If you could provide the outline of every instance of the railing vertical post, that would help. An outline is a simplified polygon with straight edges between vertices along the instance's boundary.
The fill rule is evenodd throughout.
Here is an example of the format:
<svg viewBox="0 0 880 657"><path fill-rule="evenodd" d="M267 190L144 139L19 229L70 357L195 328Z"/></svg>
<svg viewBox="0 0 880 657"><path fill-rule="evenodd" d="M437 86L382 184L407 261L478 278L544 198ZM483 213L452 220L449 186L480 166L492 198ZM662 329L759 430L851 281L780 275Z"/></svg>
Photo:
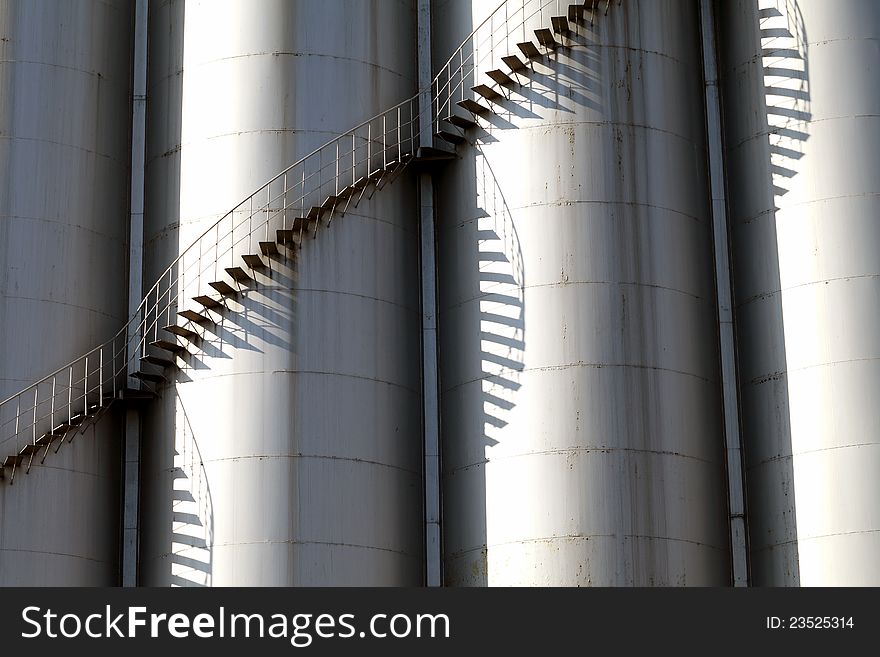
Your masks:
<svg viewBox="0 0 880 657"><path fill-rule="evenodd" d="M100 407L103 407L103 368L104 350L103 345L99 350L99 384L98 388L99 394L99 403Z"/></svg>
<svg viewBox="0 0 880 657"><path fill-rule="evenodd" d="M21 414L21 396L19 395L16 399L15 429L15 437L17 437L19 433L20 420Z"/></svg>
<svg viewBox="0 0 880 657"><path fill-rule="evenodd" d="M72 424L72 419L73 397L72 392L73 370L72 364L69 368L69 374L68 397L68 425Z"/></svg>
<svg viewBox="0 0 880 657"><path fill-rule="evenodd" d="M372 122L369 122L367 128L368 126L367 149L367 164L366 175L369 176L372 172L372 164L371 160L372 154L372 138L371 134L372 130ZM384 131L385 117L383 114L383 129Z"/></svg>
<svg viewBox="0 0 880 657"><path fill-rule="evenodd" d="M282 228L286 230L287 202L287 194L288 190L287 179L287 173L285 173L283 177L283 186L282 209ZM269 241L269 218L267 214L266 235L266 241Z"/></svg>
<svg viewBox="0 0 880 657"><path fill-rule="evenodd" d="M54 429L55 425L54 415L55 413L55 406L56 384L56 377L57 376L53 375L52 380L52 397L50 405L50 430Z"/></svg>
<svg viewBox="0 0 880 657"><path fill-rule="evenodd" d="M86 356L84 360L84 385L83 398L84 396L83 405L83 414L84 416L88 414L88 356Z"/></svg>
<svg viewBox="0 0 880 657"><path fill-rule="evenodd" d="M116 344L115 337L113 341L112 352L111 377L112 381L112 391L114 400L117 396L117 387L116 364L116 359L117 351L115 348Z"/></svg>
<svg viewBox="0 0 880 657"><path fill-rule="evenodd" d="M215 235L214 248L215 252L214 263L214 280L217 281L219 280L219 269L218 271L219 263L219 226L220 222L218 222L215 227Z"/></svg>
<svg viewBox="0 0 880 657"><path fill-rule="evenodd" d="M397 131L398 153L398 163L402 163L402 147L401 124L401 108L402 107L398 106L397 113Z"/></svg>
<svg viewBox="0 0 880 657"><path fill-rule="evenodd" d="M36 385L34 391L34 397L33 420L32 429L33 439L34 445L36 442L36 431L37 423L38 403L38 399L39 385Z"/></svg>

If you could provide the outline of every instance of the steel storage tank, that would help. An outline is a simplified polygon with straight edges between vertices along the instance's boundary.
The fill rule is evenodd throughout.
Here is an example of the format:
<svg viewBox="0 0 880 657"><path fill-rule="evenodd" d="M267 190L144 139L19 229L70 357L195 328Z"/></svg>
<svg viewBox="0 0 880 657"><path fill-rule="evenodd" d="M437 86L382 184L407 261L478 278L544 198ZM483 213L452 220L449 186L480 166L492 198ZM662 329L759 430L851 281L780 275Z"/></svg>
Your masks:
<svg viewBox="0 0 880 657"><path fill-rule="evenodd" d="M0 399L4 399L77 358L111 336L123 325L127 313L126 298L130 115L130 56L131 10L126 0L85 0L73 3L60 0L10 0L0 3L0 178L4 187L0 195ZM107 416L30 471L0 485L0 584L7 586L113 585L118 581L119 455L119 426L112 416ZM0 446L4 458L23 447L13 439Z"/></svg>
<svg viewBox="0 0 880 657"><path fill-rule="evenodd" d="M206 329L205 350L166 387L145 422L143 436L141 577L146 585L418 585L422 580L422 553L417 210L412 186L400 180L334 222L299 252L295 261L272 266L271 281L232 300L236 310ZM325 142L415 93L415 5L408 0L247 0L184 2L155 0L151 5L145 241L148 284L203 230L276 173Z"/></svg>
<svg viewBox="0 0 880 657"><path fill-rule="evenodd" d="M497 98L476 146L438 177L444 539L446 583L454 585L723 585L730 581L710 215L708 197L699 22L696 3L624 0L601 5L592 28L587 17L571 35L553 35L563 46L532 61L505 98ZM436 69L498 3L436 0L433 7ZM508 71L500 56L522 55L515 44L530 39L536 47L535 28L551 28L551 17L566 14L569 3L542 3L548 6L523 27L498 21L494 39L480 37L478 61L493 47L492 66ZM517 16L523 3L508 3L506 16Z"/></svg>
<svg viewBox="0 0 880 657"><path fill-rule="evenodd" d="M880 89L880 4L872 0L827 3L819 0L744 0L719 3L732 241L753 578L758 585L880 585L880 509L880 413L875 397L880 383Z"/></svg>

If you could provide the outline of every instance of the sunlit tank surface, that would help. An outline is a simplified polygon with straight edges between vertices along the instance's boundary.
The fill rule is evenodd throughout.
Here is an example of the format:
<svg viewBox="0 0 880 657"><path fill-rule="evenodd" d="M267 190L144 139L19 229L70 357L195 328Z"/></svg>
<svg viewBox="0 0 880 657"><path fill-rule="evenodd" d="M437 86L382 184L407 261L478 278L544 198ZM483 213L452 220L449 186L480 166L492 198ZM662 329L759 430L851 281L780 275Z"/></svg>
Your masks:
<svg viewBox="0 0 880 657"><path fill-rule="evenodd" d="M753 584L762 585L880 585L880 403L880 216L880 4L873 0L822 1L818 0L739 0L719 3L732 243Z"/></svg>
<svg viewBox="0 0 880 657"><path fill-rule="evenodd" d="M532 61L505 98L497 99L482 136L439 180L440 315L446 583L454 585L726 585L730 580L712 257L712 233L708 202L698 3L625 0L568 36L554 35L563 46ZM433 4L435 68L498 3L438 0ZM534 31L568 8L550 7L495 43L496 56L520 53L515 43L536 39Z"/></svg>
<svg viewBox="0 0 880 657"><path fill-rule="evenodd" d="M166 387L144 427L141 575L146 585L419 585L422 580L422 552L417 209L411 180L401 178L309 240L294 260L275 261L258 289L246 290L229 302L235 311L208 328L201 351ZM309 0L214 0L201 2L155 1L151 4L146 213L146 280L152 282L205 228L281 170L325 142L415 93L415 9L413 1Z"/></svg>
<svg viewBox="0 0 880 657"><path fill-rule="evenodd" d="M127 315L127 251L130 109L129 99L131 10L128 0L6 0L0 3L0 254L0 399L8 398L114 335ZM117 583L118 553L120 422L112 415L105 415L99 424L86 429L26 474L21 469L10 487L10 470L0 485L0 586L105 586ZM19 452L17 437L0 445L0 459Z"/></svg>

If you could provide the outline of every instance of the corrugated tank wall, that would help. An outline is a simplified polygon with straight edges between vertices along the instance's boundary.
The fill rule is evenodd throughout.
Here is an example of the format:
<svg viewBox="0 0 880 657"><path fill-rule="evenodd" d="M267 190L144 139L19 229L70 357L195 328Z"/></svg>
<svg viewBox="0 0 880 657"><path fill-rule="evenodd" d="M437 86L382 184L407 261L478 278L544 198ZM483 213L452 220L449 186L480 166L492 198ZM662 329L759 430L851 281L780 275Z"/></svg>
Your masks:
<svg viewBox="0 0 880 657"><path fill-rule="evenodd" d="M880 382L880 47L880 4L870 0L828 3L820 0L741 0L717 3L722 40L723 88L743 423L753 579L757 585L880 585L880 506L880 411L875 399Z"/></svg>
<svg viewBox="0 0 880 657"><path fill-rule="evenodd" d="M499 100L478 143L438 179L444 527L446 582L453 585L725 585L730 580L710 218L708 202L700 40L696 3L624 0L583 26L552 54L536 59L507 99ZM493 1L437 0L433 6L435 66L440 66L469 32L498 4ZM512 41L535 40L534 28L551 27L550 16L566 13L568 3L559 3L512 34Z"/></svg>
<svg viewBox="0 0 880 657"><path fill-rule="evenodd" d="M309 240L295 261L276 263L258 287L233 299L234 312L208 328L202 350L162 393L144 424L142 582L153 585L418 585L422 579L421 473L417 215L413 185L401 178ZM272 176L323 143L415 93L415 7L409 0L349 0L181 2L151 2L146 219L146 279L149 283L205 228Z"/></svg>
<svg viewBox="0 0 880 657"><path fill-rule="evenodd" d="M0 400L58 369L113 335L126 319L126 298L130 115L130 61L131 9L125 0L63 2L59 0L10 0L0 3L0 261ZM111 414L25 474L18 474L14 486L0 485L0 583L6 586L71 585L111 585L117 582L119 423ZM3 456L16 453L23 445L0 444Z"/></svg>

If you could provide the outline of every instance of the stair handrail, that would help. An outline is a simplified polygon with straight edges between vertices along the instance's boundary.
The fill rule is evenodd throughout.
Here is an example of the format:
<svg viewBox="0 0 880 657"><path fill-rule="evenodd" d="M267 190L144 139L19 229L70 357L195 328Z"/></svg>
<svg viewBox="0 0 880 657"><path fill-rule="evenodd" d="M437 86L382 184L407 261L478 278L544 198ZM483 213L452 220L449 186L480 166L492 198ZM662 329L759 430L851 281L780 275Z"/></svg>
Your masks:
<svg viewBox="0 0 880 657"><path fill-rule="evenodd" d="M470 87L477 85L480 74L499 65L495 58L498 52L520 55L515 44L530 40L528 33L529 25L539 21L545 27L544 15L562 15L562 7L578 4L577 0L506 0L487 16L461 43L449 58L439 69L432 83L433 116L435 123L435 133L439 121L453 113L452 104L474 97ZM594 12L598 5L598 0L589 5ZM590 0L581 4L585 11Z"/></svg>
<svg viewBox="0 0 880 657"><path fill-rule="evenodd" d="M520 17L513 30L523 29L523 41L527 40L526 25L536 15L542 18L545 10L555 5L557 13L572 0L503 0L461 43L442 67L427 88L326 142L276 174L199 234L161 273L124 325L108 340L67 364L0 402L0 446L27 432L35 448L42 432L37 426L48 419L52 432L65 411L56 411L56 399L67 397L66 409L68 425L74 420L73 403L82 400L84 416L92 408L102 409L126 387L126 380L134 371L132 363L146 354L147 339L151 331L157 337L162 316L171 324L171 312L176 309L186 287L186 273L195 265L197 291L201 292L202 240L215 231L213 267L216 275L222 257L229 255L232 267L243 243L252 251L254 235L259 231L268 238L273 221L287 231L289 210L296 210L299 216L291 218L291 228L299 221L299 239L303 238L309 223L303 220L308 208L318 207L340 192L340 181L350 174L352 186L373 176L373 159L381 156L382 166L375 169L383 175L389 164L388 154L397 148L397 168L403 168L418 149L419 121L419 97L430 90L431 119L436 132L444 108L449 108L458 93L465 99L465 79L475 79L484 61L495 54L496 46L509 41L513 32L508 28L511 20ZM229 238L229 246L221 253L220 226L228 220L231 226L221 239ZM198 246L200 251L192 266L180 268ZM298 168L302 169L302 176L289 187L287 179ZM381 120L382 126L379 141L372 136L372 126ZM506 30L504 39L495 44L495 30ZM15 432L5 438L4 426L15 424ZM322 154L328 150L336 153L325 165ZM266 202L254 206L254 199L266 192ZM480 46L487 38L490 46L480 58ZM317 158L318 166L306 173L306 165ZM504 10L504 19L497 27L493 22ZM389 144L385 137L396 132L397 139ZM236 240L236 229L243 230L246 224L248 230ZM42 386L51 388L44 398L39 394ZM254 226L254 218L261 213L267 215ZM109 372L105 373L105 353L109 358ZM326 168L332 168L333 176L323 177ZM273 209L272 203L280 200L282 207ZM463 54L470 45L473 49L469 56ZM8 417L14 401L16 413ZM456 56L459 60L458 68L452 68ZM392 118L392 129L388 129L388 115ZM453 86L451 81L457 74L458 82ZM316 233L320 222L316 221L313 228ZM341 176L340 163L346 163ZM480 42L480 31L487 34ZM593 12L599 0L593 0ZM27 397L35 397L30 406ZM307 191L306 182L314 184ZM315 197L320 204L310 204ZM367 136L359 135L366 128ZM241 218L234 222L237 212Z"/></svg>
<svg viewBox="0 0 880 657"><path fill-rule="evenodd" d="M186 273L193 265L198 266L197 279L202 273L203 253L188 267L175 272L212 232L217 233L212 264L217 270L221 258L229 254L231 265L240 251L235 249L246 242L250 247L257 232L268 235L273 219L283 229L294 225L292 211L302 214L314 200L339 191L341 182L351 175L351 184L384 169L396 161L402 169L416 150L418 139L418 97L417 93L319 146L275 175L201 232L161 273L125 323L112 337L61 367L0 401L0 447L19 436L29 435L27 443L35 445L45 432L76 419L94 407L103 408L126 387L126 378L134 371L131 364L145 354L149 331L157 332L159 320L177 306ZM299 168L301 175L297 181L284 179ZM300 221L300 240L309 224ZM270 205L281 198L283 207L273 209ZM220 236L219 229L227 221L229 229ZM228 238L229 244L221 253L220 242ZM266 200L253 201L265 193ZM315 232L320 222L313 222ZM282 189L275 188L283 181Z"/></svg>

